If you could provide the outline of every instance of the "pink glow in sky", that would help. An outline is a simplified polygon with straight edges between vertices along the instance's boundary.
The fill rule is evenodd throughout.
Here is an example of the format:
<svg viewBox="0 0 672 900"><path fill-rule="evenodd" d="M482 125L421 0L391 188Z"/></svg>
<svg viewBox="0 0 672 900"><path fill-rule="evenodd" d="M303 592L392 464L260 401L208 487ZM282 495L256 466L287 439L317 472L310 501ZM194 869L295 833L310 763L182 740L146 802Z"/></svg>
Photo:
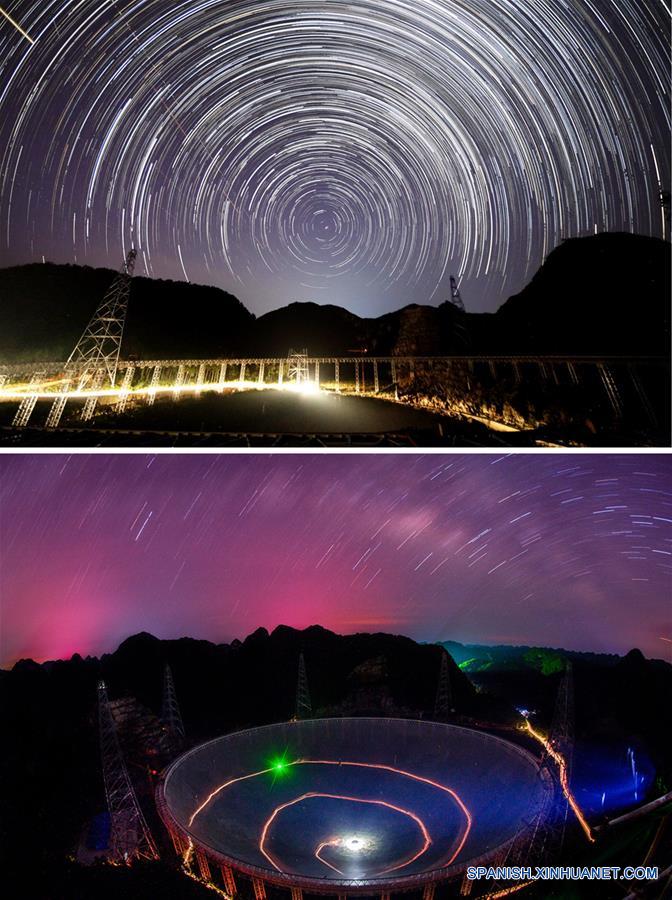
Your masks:
<svg viewBox="0 0 672 900"><path fill-rule="evenodd" d="M646 655L669 659L672 540L672 478L670 458L662 455L273 455L11 455L0 458L1 662L5 668L23 656L41 660L112 651L127 636L145 629L159 637L191 636L221 642L282 623L300 628L316 623L339 632L388 630L422 640L530 644L623 653L638 645Z"/></svg>

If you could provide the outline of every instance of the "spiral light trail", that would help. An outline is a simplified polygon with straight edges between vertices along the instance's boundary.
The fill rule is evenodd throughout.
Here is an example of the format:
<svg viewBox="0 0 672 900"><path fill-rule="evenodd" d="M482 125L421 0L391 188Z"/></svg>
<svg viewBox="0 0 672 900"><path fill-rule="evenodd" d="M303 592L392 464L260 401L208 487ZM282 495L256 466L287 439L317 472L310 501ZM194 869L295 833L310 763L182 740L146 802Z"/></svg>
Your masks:
<svg viewBox="0 0 672 900"><path fill-rule="evenodd" d="M257 313L296 299L340 303L357 312L379 313L410 301L437 302L447 297L449 273L460 274L471 309L493 309L511 291L519 288L561 239L607 229L663 234L659 192L669 166L668 0L202 0L113 0L17 0L8 11L35 39L32 45L0 19L0 245L9 262L48 259L115 266L132 241L141 249L140 262L149 275L215 283L234 292Z"/></svg>
<svg viewBox="0 0 672 900"><path fill-rule="evenodd" d="M418 828L422 836L422 845L419 850L410 853L402 862L376 873L378 877L409 865L423 855L432 842L428 831L422 819L413 812L387 801L378 799L362 798L330 793L308 792L282 804L275 808L263 826L259 847L263 854L276 870L283 872L282 868L266 848L269 830L280 813L285 809L309 799L331 799L378 806L394 811L412 820ZM341 875L345 873L324 859L321 853L328 847L341 846L343 840L338 837L321 842L317 847L314 854L321 863Z"/></svg>
<svg viewBox="0 0 672 900"><path fill-rule="evenodd" d="M331 766L341 770L345 768L379 770L426 785L449 796L459 810L462 820L460 833L447 851L449 857L440 864L445 867L452 865L464 846L472 827L472 815L459 796L452 788L434 780L387 764L345 760L297 759L274 764L264 769L229 779L213 789L191 814L188 821L189 828L193 828L196 818L224 791L236 784L270 774L276 774L279 769L285 771L295 767L310 766ZM283 871L282 867L266 847L270 829L281 812L287 808L312 798L324 798L385 807L409 818L415 822L422 836L422 846L402 861L381 871L378 876L406 867L424 854L433 841L423 820L413 811L379 798L365 798L339 794L308 791L276 806L262 826L259 837L259 850L277 871ZM343 839L336 837L324 840L317 845L314 855L323 864L341 874L340 870L324 859L321 853L327 847L340 845Z"/></svg>

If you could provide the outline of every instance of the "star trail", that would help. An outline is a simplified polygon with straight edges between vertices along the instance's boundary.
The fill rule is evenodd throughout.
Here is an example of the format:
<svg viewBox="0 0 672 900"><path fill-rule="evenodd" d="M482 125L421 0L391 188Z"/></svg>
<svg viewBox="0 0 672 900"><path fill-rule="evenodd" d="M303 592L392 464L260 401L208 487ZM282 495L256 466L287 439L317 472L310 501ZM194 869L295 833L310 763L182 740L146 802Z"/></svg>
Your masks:
<svg viewBox="0 0 672 900"><path fill-rule="evenodd" d="M156 0L19 0L4 5L0 26L0 241L6 263L47 260L117 267L132 242L139 248L139 272L218 285L236 294L256 314L296 300L338 303L360 314L376 315L409 302L440 302L449 295L449 274L458 276L469 309L491 310L525 283L560 240L597 231L622 230L661 236L666 231L658 196L669 168L669 4L660 0L289 0L177 0L170 5Z"/></svg>
<svg viewBox="0 0 672 900"><path fill-rule="evenodd" d="M260 626L320 624L339 632L388 631L423 640L527 644L623 654L636 645L648 656L670 659L672 566L672 472L668 455L348 455L103 455L4 455L0 460L0 542L3 548L1 664L6 667L23 656L42 659L111 651L128 635L146 629L161 638L187 636L219 641L241 638Z"/></svg>

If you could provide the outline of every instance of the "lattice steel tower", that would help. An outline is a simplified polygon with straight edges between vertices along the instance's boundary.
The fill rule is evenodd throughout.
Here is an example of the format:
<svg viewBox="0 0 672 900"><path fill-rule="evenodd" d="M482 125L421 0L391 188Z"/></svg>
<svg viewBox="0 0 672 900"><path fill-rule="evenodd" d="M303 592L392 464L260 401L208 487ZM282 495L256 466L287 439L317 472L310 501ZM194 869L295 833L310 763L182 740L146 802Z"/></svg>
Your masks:
<svg viewBox="0 0 672 900"><path fill-rule="evenodd" d="M437 692L435 701L434 718L443 721L448 719L452 710L452 697L449 674L448 655L444 648L442 652Z"/></svg>
<svg viewBox="0 0 672 900"><path fill-rule="evenodd" d="M571 754L573 750L574 730L574 691L572 666L571 662L567 661L564 675L560 683L550 733L550 741L554 746L559 748L567 760L567 753Z"/></svg>
<svg viewBox="0 0 672 900"><path fill-rule="evenodd" d="M312 708L307 679L304 656L302 652L299 657L295 718L296 720L312 718Z"/></svg>
<svg viewBox="0 0 672 900"><path fill-rule="evenodd" d="M304 383L309 381L309 367L307 359L309 351L305 348L300 351L290 349L287 362L288 370L288 379L296 383Z"/></svg>
<svg viewBox="0 0 672 900"><path fill-rule="evenodd" d="M567 660L565 672L559 686L553 718L548 739L551 746L563 756L566 766L567 781L571 783L571 776L574 742L574 693L572 663ZM560 787L557 766L554 761L546 766L556 782L554 809L546 819L544 825L545 834L541 834L546 858L550 860L557 860L562 849L569 812L569 801ZM535 859L530 854L530 863L536 863Z"/></svg>
<svg viewBox="0 0 672 900"><path fill-rule="evenodd" d="M466 349L470 347L471 343L471 339L466 317L466 311L457 282L454 276L450 276L451 297L449 302L462 314L455 317L453 325L453 331L457 344L456 349Z"/></svg>
<svg viewBox="0 0 672 900"><path fill-rule="evenodd" d="M462 312L466 311L457 282L454 276L450 275L450 279L451 297L450 302Z"/></svg>
<svg viewBox="0 0 672 900"><path fill-rule="evenodd" d="M105 683L101 681L98 686L98 703L101 756L103 776L108 809L111 819L110 852L112 858L119 863L128 863L135 857L157 859L159 855L154 841L138 802L121 750L116 729L107 694Z"/></svg>
<svg viewBox="0 0 672 900"><path fill-rule="evenodd" d="M540 763L540 774L543 770L553 786L543 807L529 823L534 827L529 838L524 834L523 840L514 840L502 862L497 864L509 867L554 865L558 863L563 847L569 810L569 803L561 787L557 764L546 752ZM565 673L560 683L551 727L548 740L552 747L563 755L567 766L567 776L569 780L573 747L574 694L571 663L567 662ZM516 882L496 881L489 889L489 896L503 895L516 889Z"/></svg>
<svg viewBox="0 0 672 900"><path fill-rule="evenodd" d="M163 694L162 709L162 720L169 730L174 743L178 748L184 743L185 737L184 727L175 689L171 670L168 664L166 664L164 670Z"/></svg>
<svg viewBox="0 0 672 900"><path fill-rule="evenodd" d="M136 255L136 249L130 249L122 268L113 281L69 357L65 366L65 374L72 372L78 376L80 389L91 380L98 382L95 387L106 388L115 386L117 368L121 346Z"/></svg>

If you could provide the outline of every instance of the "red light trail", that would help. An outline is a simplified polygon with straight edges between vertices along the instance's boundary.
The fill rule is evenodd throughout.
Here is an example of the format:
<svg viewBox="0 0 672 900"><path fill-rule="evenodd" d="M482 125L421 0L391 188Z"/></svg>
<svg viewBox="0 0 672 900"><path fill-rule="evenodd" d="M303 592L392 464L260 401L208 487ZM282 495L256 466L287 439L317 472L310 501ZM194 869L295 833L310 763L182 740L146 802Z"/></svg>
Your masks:
<svg viewBox="0 0 672 900"><path fill-rule="evenodd" d="M263 826L259 846L260 851L279 872L283 871L265 848L265 844L268 832L277 815L287 808L307 799L316 798L323 798L341 800L359 803L383 806L405 815L414 820L420 829L423 836L423 847L404 862L381 871L378 875L382 875L411 864L425 852L432 843L431 838L423 821L414 813L386 801L360 798L344 795L315 792L309 792L276 807ZM324 864L341 875L345 874L320 856L321 850L328 846L337 846L341 844L341 838L334 838L320 843L315 852L315 856Z"/></svg>
<svg viewBox="0 0 672 900"><path fill-rule="evenodd" d="M325 865L337 872L338 874L343 875L344 873L331 864L321 856L321 853L324 848L328 846L341 846L341 838L336 838L320 843L315 852L315 857L318 859Z"/></svg>
<svg viewBox="0 0 672 900"><path fill-rule="evenodd" d="M319 765L344 766L382 770L426 784L447 794L454 800L464 817L464 828L454 851L442 867L449 866L459 855L466 841L472 826L472 816L456 792L449 787L433 780L389 765L350 761L298 759L283 764L283 768L304 765ZM381 875L409 865L426 852L432 841L426 826L416 814L386 801L332 794L308 792L275 808L263 826L259 842L259 850L279 872L283 871L264 847L269 829L276 817L283 809L309 798L320 797L372 804L384 806L407 816L415 821L423 835L423 847L409 859L379 873ZM196 809L191 816L188 823L191 829L196 818L218 794L234 784L263 775L277 772L277 764L264 769L228 780L214 789ZM327 846L337 844L340 839L334 838L319 844L314 855L323 863L340 874L339 870L321 857L321 851Z"/></svg>

